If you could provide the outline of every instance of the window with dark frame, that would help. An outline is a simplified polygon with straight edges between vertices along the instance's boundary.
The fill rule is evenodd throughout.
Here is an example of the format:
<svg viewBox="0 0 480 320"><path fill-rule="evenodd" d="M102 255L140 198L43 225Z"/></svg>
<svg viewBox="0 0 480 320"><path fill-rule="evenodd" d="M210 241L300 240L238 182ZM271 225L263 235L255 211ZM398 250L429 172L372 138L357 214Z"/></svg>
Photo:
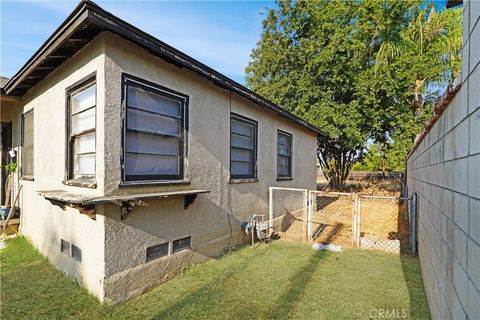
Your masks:
<svg viewBox="0 0 480 320"><path fill-rule="evenodd" d="M189 236L187 237L173 241L173 253L176 253L186 249L191 248L191 236Z"/></svg>
<svg viewBox="0 0 480 320"><path fill-rule="evenodd" d="M32 110L22 115L22 142L21 173L23 177L34 177L34 114L33 110Z"/></svg>
<svg viewBox="0 0 480 320"><path fill-rule="evenodd" d="M68 130L69 134L68 139L68 179L90 182L95 181L96 157L96 84L95 79L90 79L68 93Z"/></svg>
<svg viewBox="0 0 480 320"><path fill-rule="evenodd" d="M277 176L280 178L292 178L292 135L282 131L278 131L277 138Z"/></svg>
<svg viewBox="0 0 480 320"><path fill-rule="evenodd" d="M124 153L123 162L123 177L125 182L134 181L146 181L179 180L183 179L184 164L185 136L186 123L185 116L188 97L146 81L125 77L124 99L125 103L125 116L123 149Z"/></svg>
<svg viewBox="0 0 480 320"><path fill-rule="evenodd" d="M231 127L230 142L231 146L230 155L230 167L231 179L241 179L256 178L257 136L257 122L234 114L231 114Z"/></svg>
<svg viewBox="0 0 480 320"><path fill-rule="evenodd" d="M169 251L169 243L167 242L168 243L164 243L157 245L152 246L147 248L146 253L146 262L148 262L168 255Z"/></svg>

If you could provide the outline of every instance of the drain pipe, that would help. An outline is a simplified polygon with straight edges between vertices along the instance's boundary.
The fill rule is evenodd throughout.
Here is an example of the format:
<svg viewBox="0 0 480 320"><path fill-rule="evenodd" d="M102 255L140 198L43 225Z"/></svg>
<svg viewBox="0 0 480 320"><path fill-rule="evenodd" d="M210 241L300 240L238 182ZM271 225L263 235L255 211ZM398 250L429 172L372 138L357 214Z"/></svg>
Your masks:
<svg viewBox="0 0 480 320"><path fill-rule="evenodd" d="M413 191L411 198L411 211L410 232L410 241L411 251L413 255L417 255L417 193Z"/></svg>

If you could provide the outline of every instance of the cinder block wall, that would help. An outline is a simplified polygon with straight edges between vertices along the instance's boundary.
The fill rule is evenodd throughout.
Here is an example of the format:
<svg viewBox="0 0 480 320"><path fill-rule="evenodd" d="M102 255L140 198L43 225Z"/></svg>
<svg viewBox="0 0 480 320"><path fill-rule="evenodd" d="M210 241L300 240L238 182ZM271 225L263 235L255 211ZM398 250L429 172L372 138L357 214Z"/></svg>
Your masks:
<svg viewBox="0 0 480 320"><path fill-rule="evenodd" d="M424 282L431 313L433 319L480 319L480 64L480 1L464 2L462 86L441 116L407 161L407 168L409 192L417 192L419 209L418 224L418 236L419 254Z"/></svg>

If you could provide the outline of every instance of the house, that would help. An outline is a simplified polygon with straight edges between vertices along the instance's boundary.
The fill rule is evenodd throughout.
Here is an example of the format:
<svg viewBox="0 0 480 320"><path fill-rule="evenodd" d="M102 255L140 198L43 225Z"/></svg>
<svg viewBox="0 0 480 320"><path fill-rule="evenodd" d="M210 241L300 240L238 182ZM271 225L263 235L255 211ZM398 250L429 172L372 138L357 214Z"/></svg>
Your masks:
<svg viewBox="0 0 480 320"><path fill-rule="evenodd" d="M103 302L118 303L160 284L185 265L220 255L223 250L246 240L240 226L254 214L268 215L268 186L315 189L316 185L316 151L319 129L212 69L116 17L90 1L82 1L26 64L4 85L1 97L2 153L5 162L12 161L6 151L16 150L19 168L14 180L15 192L22 186L19 197L20 231L58 268L76 279Z"/></svg>

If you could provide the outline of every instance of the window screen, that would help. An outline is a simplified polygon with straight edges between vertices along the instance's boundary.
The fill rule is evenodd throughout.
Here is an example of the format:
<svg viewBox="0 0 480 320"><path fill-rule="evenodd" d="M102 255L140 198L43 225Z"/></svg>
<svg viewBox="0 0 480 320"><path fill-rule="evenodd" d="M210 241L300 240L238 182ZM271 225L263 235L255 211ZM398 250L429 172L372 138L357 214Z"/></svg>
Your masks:
<svg viewBox="0 0 480 320"><path fill-rule="evenodd" d="M292 157L292 135L284 132L279 131L277 138L277 177L292 177L291 171Z"/></svg>
<svg viewBox="0 0 480 320"><path fill-rule="evenodd" d="M173 253L175 253L191 247L191 236L187 237L173 241Z"/></svg>
<svg viewBox="0 0 480 320"><path fill-rule="evenodd" d="M146 262L148 262L159 258L168 255L169 244L167 243L157 245L153 246L147 248L146 257Z"/></svg>
<svg viewBox="0 0 480 320"><path fill-rule="evenodd" d="M95 171L96 165L95 161L96 139L96 85L94 81L91 81L69 93L69 141L68 145L69 163L69 179L92 181L95 180Z"/></svg>
<svg viewBox="0 0 480 320"><path fill-rule="evenodd" d="M33 111L23 114L22 131L23 142L22 153L22 175L25 176L33 177L34 173L34 115Z"/></svg>
<svg viewBox="0 0 480 320"><path fill-rule="evenodd" d="M184 119L186 98L171 93L155 87L126 79L126 115L124 147L124 161L123 165L125 181L166 180L183 178L183 167Z"/></svg>
<svg viewBox="0 0 480 320"><path fill-rule="evenodd" d="M255 178L256 174L256 155L257 133L257 122L234 115L231 115L231 137L230 141L231 145L230 164L231 178Z"/></svg>

